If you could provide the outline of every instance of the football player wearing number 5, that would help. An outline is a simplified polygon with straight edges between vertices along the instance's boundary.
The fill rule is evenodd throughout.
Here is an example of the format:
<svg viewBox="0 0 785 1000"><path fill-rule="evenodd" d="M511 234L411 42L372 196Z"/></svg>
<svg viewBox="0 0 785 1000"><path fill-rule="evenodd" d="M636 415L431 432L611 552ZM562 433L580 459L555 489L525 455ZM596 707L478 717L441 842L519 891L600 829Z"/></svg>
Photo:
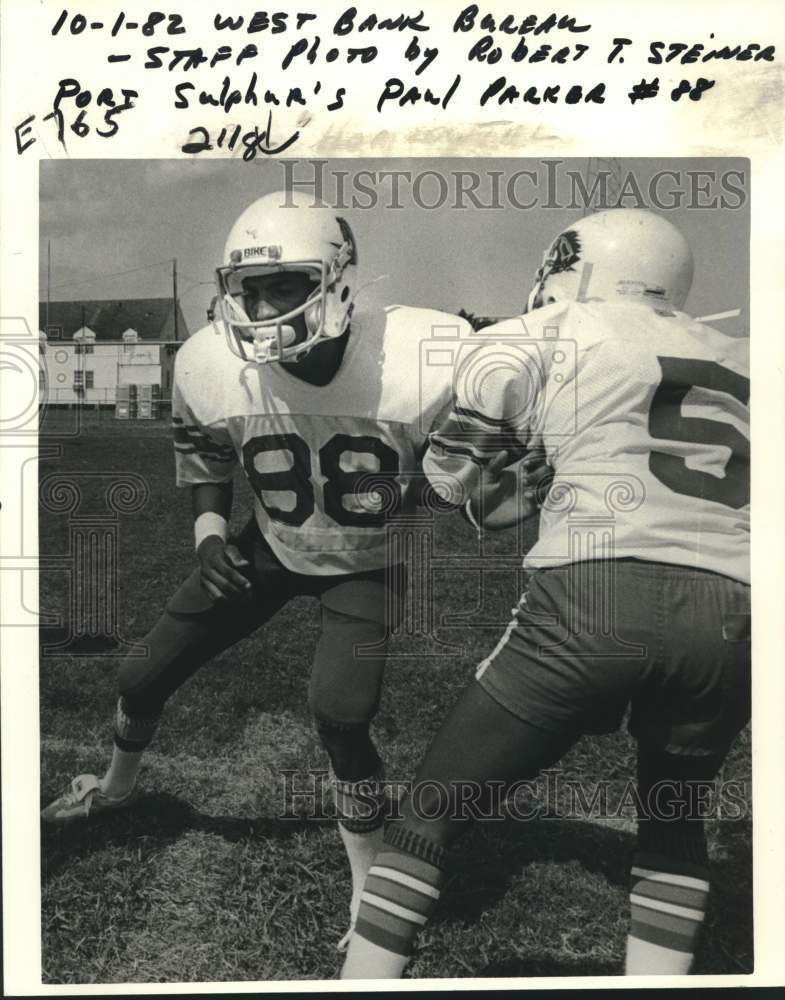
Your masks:
<svg viewBox="0 0 785 1000"><path fill-rule="evenodd" d="M486 790L533 778L560 759L583 734L614 731L631 705L630 730L637 742L638 819L636 852L632 866L626 965L627 974L687 973L706 909L709 875L703 816L708 788L750 712L748 341L726 336L681 312L692 282L693 258L681 233L662 217L642 210L620 209L588 216L560 234L545 256L524 316L487 330L490 341L524 328L537 349L535 365L493 366L495 348L479 347L475 370L487 372L481 397L466 391L432 441L423 463L427 475L450 473L460 479L471 499L474 516L493 529L513 524L522 510L512 489L485 497L484 509L477 509L479 470L495 460L501 429L522 441L541 434L555 476L540 516L539 539L526 556L529 584L502 639L484 660L431 745L414 781L423 793L403 805L403 819L390 824L366 884L343 972L344 978L393 978L402 975L416 935L437 904L451 844L468 823L461 814L458 781Z"/></svg>
<svg viewBox="0 0 785 1000"><path fill-rule="evenodd" d="M450 368L419 370L420 343L436 325L470 334L466 321L434 311L395 306L354 313L358 250L348 223L329 210L280 192L257 200L241 215L229 233L222 266L217 269L217 321L191 336L176 358L173 405L177 482L192 492L198 567L168 602L163 615L143 641L149 649L148 659L129 659L121 665L112 762L104 778L83 774L43 815L58 823L131 802L142 753L150 742L167 698L208 659L258 629L294 597L308 594L320 600L321 632L310 676L309 705L334 773L339 826L353 872L353 914L367 869L380 842L382 813L369 817L367 793L362 809L355 795L382 776L382 762L368 729L379 702L387 641L402 612L406 567L388 567L387 519L414 506L419 468L429 429L450 408ZM239 538L226 537L236 469L245 473L255 496L253 515Z"/></svg>

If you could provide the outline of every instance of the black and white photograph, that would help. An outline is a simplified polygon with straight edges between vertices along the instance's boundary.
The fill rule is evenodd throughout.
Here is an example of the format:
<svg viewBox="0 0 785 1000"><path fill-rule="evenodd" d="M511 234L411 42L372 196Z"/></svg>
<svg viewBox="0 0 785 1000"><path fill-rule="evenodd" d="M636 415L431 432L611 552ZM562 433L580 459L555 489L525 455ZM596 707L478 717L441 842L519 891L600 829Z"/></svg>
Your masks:
<svg viewBox="0 0 785 1000"><path fill-rule="evenodd" d="M715 975L753 972L749 511L749 160L717 159L290 159L262 165L155 160L53 161L40 166L39 303L41 406L39 479L42 976L44 984Z"/></svg>
<svg viewBox="0 0 785 1000"><path fill-rule="evenodd" d="M0 763L4 996L42 996L763 988L785 984L782 608L785 597L785 338L785 194L785 7L772 0L748 6L586 0L574 6L459 0L259 5L236 0L208 5L0 0Z"/></svg>

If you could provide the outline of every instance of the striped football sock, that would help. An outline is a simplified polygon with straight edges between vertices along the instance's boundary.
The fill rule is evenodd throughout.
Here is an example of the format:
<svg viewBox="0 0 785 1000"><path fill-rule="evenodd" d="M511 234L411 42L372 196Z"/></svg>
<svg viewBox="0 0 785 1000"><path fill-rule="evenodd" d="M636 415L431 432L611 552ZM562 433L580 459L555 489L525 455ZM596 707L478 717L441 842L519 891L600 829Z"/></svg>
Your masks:
<svg viewBox="0 0 785 1000"><path fill-rule="evenodd" d="M631 927L627 942L625 975L687 974L692 963L697 937L705 915L709 890L709 872L705 866L657 854L636 853L631 871Z"/></svg>
<svg viewBox="0 0 785 1000"><path fill-rule="evenodd" d="M109 797L123 797L133 788L140 767L143 753L155 734L160 716L146 719L131 717L128 713L122 696L117 703L114 727L114 743L112 760L106 774L101 781L101 789Z"/></svg>
<svg viewBox="0 0 785 1000"><path fill-rule="evenodd" d="M411 954L417 933L425 925L436 906L445 877L446 854L443 848L408 830L399 823L387 828L382 849L376 858L366 880L354 934L351 940L341 978L397 978L401 976Z"/></svg>

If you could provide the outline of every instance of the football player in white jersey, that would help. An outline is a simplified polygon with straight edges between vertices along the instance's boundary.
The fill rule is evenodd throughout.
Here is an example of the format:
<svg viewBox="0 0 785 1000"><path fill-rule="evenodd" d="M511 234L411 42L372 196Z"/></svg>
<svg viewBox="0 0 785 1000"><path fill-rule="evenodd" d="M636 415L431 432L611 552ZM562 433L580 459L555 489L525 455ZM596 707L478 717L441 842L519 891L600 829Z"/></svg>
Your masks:
<svg viewBox="0 0 785 1000"><path fill-rule="evenodd" d="M388 640L402 612L406 567L388 564L389 519L414 507L429 428L439 425L451 402L451 371L442 367L420 368L420 345L436 327L452 330L456 338L472 332L464 319L434 311L396 306L353 312L357 280L357 247L347 221L298 197L276 192L253 203L231 229L217 279L214 323L194 334L177 354L173 395L173 417L178 485L191 487L198 567L168 602L163 615L143 641L148 657L128 659L121 664L112 761L105 776L81 775L42 815L55 824L131 803L142 754L152 739L167 698L208 659L256 630L297 595L311 595L320 600L322 627L310 678L309 705L334 773L339 827L352 867L354 914L363 880L381 838L383 789L378 786L383 764L368 731L379 701ZM241 468L255 494L253 516L238 538L227 537L234 473ZM380 808L369 816L369 793Z"/></svg>
<svg viewBox="0 0 785 1000"><path fill-rule="evenodd" d="M689 972L710 886L703 820L707 790L750 713L749 460L747 341L726 336L681 312L692 282L693 257L681 233L665 219L647 211L620 209L588 216L559 235L544 257L524 316L485 331L489 343L458 363L456 405L441 429L433 434L423 466L428 474L451 475L463 482L474 516L488 527L506 527L532 511L520 501L510 469L496 477L496 488L477 487L481 468L505 466L504 448L542 442L555 475L542 507L538 541L527 555L528 586L506 631L448 717L421 765L401 820L390 823L366 884L342 975L346 978L394 978L402 975L417 932L434 910L445 875L448 848L467 825L466 811L467 783L484 795L551 767L585 733L611 732L631 704L630 731L637 741L639 810L636 851L631 870L631 919L626 951L627 974Z"/></svg>

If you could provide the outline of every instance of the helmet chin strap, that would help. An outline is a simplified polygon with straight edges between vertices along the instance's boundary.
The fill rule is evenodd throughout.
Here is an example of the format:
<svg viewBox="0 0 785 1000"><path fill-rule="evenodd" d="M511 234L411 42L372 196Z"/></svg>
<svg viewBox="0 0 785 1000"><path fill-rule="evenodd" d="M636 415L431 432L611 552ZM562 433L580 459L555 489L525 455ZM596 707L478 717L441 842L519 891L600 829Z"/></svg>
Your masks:
<svg viewBox="0 0 785 1000"><path fill-rule="evenodd" d="M542 291L543 283L542 281L536 282L529 294L524 312L525 315L533 311L537 307L536 303Z"/></svg>

